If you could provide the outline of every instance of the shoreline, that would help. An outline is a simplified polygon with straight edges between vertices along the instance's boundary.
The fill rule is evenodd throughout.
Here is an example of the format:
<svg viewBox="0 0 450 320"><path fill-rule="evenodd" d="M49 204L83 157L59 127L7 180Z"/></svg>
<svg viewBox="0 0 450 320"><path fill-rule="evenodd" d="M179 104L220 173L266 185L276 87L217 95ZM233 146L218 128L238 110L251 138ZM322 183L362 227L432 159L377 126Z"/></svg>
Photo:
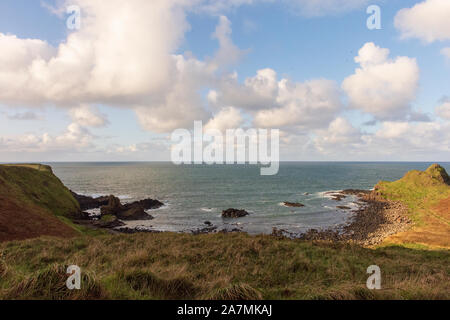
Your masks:
<svg viewBox="0 0 450 320"><path fill-rule="evenodd" d="M407 217L407 208L403 203L387 200L378 195L376 190L357 190L349 189L330 193L334 200L338 202L350 196L356 196L358 208L351 211L354 215L345 223L338 226L322 230L311 229L303 233L294 233L281 229L273 228L272 236L310 241L314 241L318 240L323 241L348 242L355 243L364 246L373 246L379 244L388 237L397 233L408 230L413 222ZM125 226L113 227L111 228L98 226L95 220L79 220L75 223L97 229L105 230L112 234L157 233L172 233L167 231L139 228L133 228ZM196 229L188 230L179 233L191 234L194 235L224 233L248 233L237 228L232 230L222 229L211 224L205 224L205 227Z"/></svg>
<svg viewBox="0 0 450 320"><path fill-rule="evenodd" d="M364 246L374 246L380 244L388 237L407 230L411 227L412 223L407 214L408 209L403 203L396 201L386 200L379 195L376 190L371 191L359 190L345 190L339 193L339 198L354 194L358 199L357 203L361 206L357 209L351 211L355 214L348 223L337 228L331 228L320 231L313 229L303 234L298 238L302 240L313 240L334 241L355 243Z"/></svg>

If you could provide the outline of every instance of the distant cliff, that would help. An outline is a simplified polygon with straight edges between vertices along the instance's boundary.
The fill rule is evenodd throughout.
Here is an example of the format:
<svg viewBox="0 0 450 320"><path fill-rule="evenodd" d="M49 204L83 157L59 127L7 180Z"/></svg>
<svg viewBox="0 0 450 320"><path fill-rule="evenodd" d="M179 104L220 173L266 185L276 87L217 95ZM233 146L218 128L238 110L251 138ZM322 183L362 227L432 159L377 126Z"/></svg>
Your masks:
<svg viewBox="0 0 450 320"><path fill-rule="evenodd" d="M19 240L43 236L71 237L78 234L69 219L80 217L81 211L78 203L74 198L71 193L53 173L51 167L38 164L22 165L0 165L0 241Z"/></svg>

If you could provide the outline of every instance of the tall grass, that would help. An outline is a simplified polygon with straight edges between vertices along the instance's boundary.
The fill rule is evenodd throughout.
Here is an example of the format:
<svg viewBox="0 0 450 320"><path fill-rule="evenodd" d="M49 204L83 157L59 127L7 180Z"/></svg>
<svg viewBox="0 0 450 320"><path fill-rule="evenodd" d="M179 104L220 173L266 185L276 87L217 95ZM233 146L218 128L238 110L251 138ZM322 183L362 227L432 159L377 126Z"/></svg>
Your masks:
<svg viewBox="0 0 450 320"><path fill-rule="evenodd" d="M7 299L222 299L230 300L285 299L450 299L450 254L449 250L433 251L400 247L390 247L371 249L345 244L280 239L268 236L250 236L242 234L187 235L163 233L90 237L63 240L57 239L40 239L0 244L7 272L7 280L0 283L0 298ZM65 266L77 264L83 272L82 290L78 292L67 292ZM382 272L382 291L370 291L364 286L369 275L365 272L370 265L379 265Z"/></svg>

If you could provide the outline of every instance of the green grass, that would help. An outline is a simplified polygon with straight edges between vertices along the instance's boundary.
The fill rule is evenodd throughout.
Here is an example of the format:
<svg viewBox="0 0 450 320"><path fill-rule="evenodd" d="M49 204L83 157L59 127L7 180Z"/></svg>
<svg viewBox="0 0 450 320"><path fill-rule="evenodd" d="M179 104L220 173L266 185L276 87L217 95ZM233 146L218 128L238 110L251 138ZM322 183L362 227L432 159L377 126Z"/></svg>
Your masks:
<svg viewBox="0 0 450 320"><path fill-rule="evenodd" d="M14 199L21 203L27 203L34 204L51 211L54 215L68 217L75 215L80 211L79 205L70 192L52 172L50 167L37 165L29 165L15 166L2 165L0 168L0 194Z"/></svg>
<svg viewBox="0 0 450 320"><path fill-rule="evenodd" d="M305 242L264 236L253 237L243 234L221 234L197 236L165 233L159 234L116 235L77 238L65 240L55 239L40 239L0 244L1 259L0 274L7 273L0 278L0 298L9 299L241 299L450 299L450 254L449 250L433 251L392 246L372 250L346 244ZM77 264L89 277L83 292L69 294L60 284L68 277L62 274L65 266ZM369 275L365 272L370 265L379 265L382 271L382 291L370 291L364 286ZM47 277L51 285L44 281Z"/></svg>
<svg viewBox="0 0 450 320"><path fill-rule="evenodd" d="M53 172L51 167L47 165L37 164L2 164L0 166L9 167L29 168L32 169L39 171L54 173Z"/></svg>
<svg viewBox="0 0 450 320"><path fill-rule="evenodd" d="M428 212L430 207L437 204L441 200L450 197L450 186L445 183L443 179L448 176L444 169L433 165L424 172L418 171L410 171L400 180L393 182L381 182L376 186L376 190L386 199L397 201L401 201L409 207L410 215L411 219L418 225L424 224L423 218Z"/></svg>

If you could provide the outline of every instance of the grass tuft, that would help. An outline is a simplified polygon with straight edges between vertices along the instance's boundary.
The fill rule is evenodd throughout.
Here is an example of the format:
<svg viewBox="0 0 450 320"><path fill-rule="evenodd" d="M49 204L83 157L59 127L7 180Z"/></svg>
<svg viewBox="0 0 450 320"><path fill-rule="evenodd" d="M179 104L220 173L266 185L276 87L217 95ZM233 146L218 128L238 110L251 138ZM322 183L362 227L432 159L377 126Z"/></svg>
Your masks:
<svg viewBox="0 0 450 320"><path fill-rule="evenodd" d="M94 276L91 272L83 271L81 277L81 290L69 290L66 285L66 281L69 275L66 273L68 265L53 264L45 268L26 278L6 292L6 299L31 299L39 297L39 299L62 300L69 299L73 300L96 299L100 299L105 298L102 288Z"/></svg>
<svg viewBox="0 0 450 320"><path fill-rule="evenodd" d="M244 283L235 284L228 287L224 288L217 289L208 294L205 298L207 300L226 300L230 301L249 300L262 300L262 296L261 292L255 289L249 285Z"/></svg>
<svg viewBox="0 0 450 320"><path fill-rule="evenodd" d="M188 280L182 277L168 280L160 278L148 271L139 270L128 272L124 272L121 276L134 290L143 291L152 295L156 298L173 300L180 299L194 299L197 291L193 284Z"/></svg>

